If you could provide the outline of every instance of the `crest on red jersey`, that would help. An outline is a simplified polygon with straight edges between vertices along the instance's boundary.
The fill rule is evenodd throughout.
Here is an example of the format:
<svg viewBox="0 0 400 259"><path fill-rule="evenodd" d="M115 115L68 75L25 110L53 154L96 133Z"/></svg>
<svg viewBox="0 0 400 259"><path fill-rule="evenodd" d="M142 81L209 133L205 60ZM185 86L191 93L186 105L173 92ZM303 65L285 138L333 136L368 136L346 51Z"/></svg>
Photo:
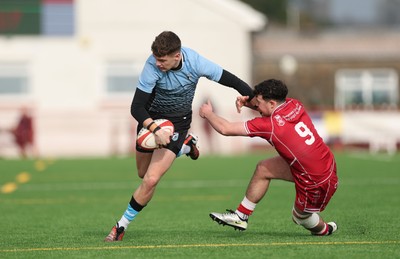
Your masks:
<svg viewBox="0 0 400 259"><path fill-rule="evenodd" d="M278 126L282 126L286 123L285 122L281 116L279 115L275 115L274 118L277 122Z"/></svg>

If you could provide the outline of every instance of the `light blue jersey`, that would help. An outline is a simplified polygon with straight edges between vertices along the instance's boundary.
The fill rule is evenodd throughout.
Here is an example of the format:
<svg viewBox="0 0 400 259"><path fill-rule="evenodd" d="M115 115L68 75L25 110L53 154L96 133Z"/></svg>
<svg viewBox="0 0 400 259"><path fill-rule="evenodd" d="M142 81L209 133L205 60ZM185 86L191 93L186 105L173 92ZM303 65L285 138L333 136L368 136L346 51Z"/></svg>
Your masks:
<svg viewBox="0 0 400 259"><path fill-rule="evenodd" d="M223 70L220 66L212 62L200 55L195 51L189 48L181 47L182 57L182 67L178 70L171 70L164 72L157 68L156 64L156 60L153 55L148 58L139 79L139 83L138 88L147 93L154 93L155 95L149 110L150 113L165 114L172 116L179 116L188 114L192 109L192 104L197 84L201 76L216 82L220 80Z"/></svg>

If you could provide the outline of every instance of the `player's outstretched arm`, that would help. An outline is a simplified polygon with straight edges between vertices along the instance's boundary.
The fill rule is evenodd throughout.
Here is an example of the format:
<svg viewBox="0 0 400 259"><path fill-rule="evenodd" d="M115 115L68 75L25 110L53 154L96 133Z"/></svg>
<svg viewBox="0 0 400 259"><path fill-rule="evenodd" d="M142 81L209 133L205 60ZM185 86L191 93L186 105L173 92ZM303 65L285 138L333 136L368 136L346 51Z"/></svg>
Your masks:
<svg viewBox="0 0 400 259"><path fill-rule="evenodd" d="M219 116L213 112L213 108L211 103L208 99L208 102L202 105L199 110L199 114L202 118L206 119L215 130L219 133L226 136L246 136L247 134L244 127L244 123L242 122L230 122L224 118L223 118Z"/></svg>

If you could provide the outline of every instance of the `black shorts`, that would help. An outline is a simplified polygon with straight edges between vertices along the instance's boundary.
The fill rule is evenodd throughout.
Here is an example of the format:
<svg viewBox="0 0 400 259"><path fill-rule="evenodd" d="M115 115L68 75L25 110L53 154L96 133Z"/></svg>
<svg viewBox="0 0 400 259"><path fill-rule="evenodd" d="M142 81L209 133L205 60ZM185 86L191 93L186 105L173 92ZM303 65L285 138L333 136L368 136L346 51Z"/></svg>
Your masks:
<svg viewBox="0 0 400 259"><path fill-rule="evenodd" d="M171 138L171 142L165 147L173 152L177 155L181 149L191 124L192 118L192 112L191 112L187 114L188 115L173 117L169 117L164 115L154 115L150 114L153 119L153 120L160 119L167 119L171 121L174 125L175 132L174 133ZM136 149L138 152L147 153L151 153L154 151L150 150L146 150L142 148L136 143ZM137 129L137 135L143 126L138 124Z"/></svg>

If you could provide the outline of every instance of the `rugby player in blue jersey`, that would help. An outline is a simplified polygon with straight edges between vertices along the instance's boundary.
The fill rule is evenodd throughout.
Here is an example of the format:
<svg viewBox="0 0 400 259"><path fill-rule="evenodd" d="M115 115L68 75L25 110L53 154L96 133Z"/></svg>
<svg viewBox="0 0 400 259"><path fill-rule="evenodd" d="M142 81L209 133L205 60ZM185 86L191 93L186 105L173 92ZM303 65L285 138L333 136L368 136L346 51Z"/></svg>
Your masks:
<svg viewBox="0 0 400 259"><path fill-rule="evenodd" d="M195 160L200 156L197 147L197 137L188 133L192 119L192 104L197 84L201 76L220 84L237 90L247 100L253 100L253 92L249 85L234 75L213 62L205 58L195 51L189 48L181 46L180 38L174 33L170 31L164 31L156 37L151 47L152 53L147 60L139 78L139 82L131 106L131 113L138 123L138 131L144 126L155 134L156 142L160 148L153 151L148 151L136 146L136 163L138 175L143 180L131 197L126 210L104 241L108 242L121 241L129 224L136 216L150 201L161 178L180 155L185 154ZM163 130L154 123L154 119L168 119L175 125L175 131L172 136L170 132ZM239 111L243 103L237 100L236 105ZM252 105L247 102L248 107Z"/></svg>

